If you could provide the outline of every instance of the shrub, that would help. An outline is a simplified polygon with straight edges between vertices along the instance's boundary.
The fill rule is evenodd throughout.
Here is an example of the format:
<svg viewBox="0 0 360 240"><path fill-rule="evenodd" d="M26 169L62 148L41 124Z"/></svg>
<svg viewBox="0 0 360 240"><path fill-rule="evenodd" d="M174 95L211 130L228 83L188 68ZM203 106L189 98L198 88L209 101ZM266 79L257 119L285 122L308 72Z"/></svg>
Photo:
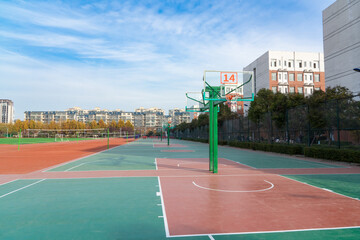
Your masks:
<svg viewBox="0 0 360 240"><path fill-rule="evenodd" d="M360 163L360 151L351 150L345 149L335 149L325 148L309 147L305 147L304 150L304 155L308 157L325 159L339 161Z"/></svg>

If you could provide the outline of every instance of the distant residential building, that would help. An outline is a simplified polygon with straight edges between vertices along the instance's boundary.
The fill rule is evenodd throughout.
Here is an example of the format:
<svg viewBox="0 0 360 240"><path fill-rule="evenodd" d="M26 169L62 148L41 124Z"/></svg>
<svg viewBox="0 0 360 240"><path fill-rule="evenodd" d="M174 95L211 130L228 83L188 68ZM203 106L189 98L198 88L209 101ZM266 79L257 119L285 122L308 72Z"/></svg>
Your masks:
<svg viewBox="0 0 360 240"><path fill-rule="evenodd" d="M360 0L338 0L323 11L323 34L324 52L325 68L326 72L325 76L326 82L326 87L343 86L355 93L360 93L360 74L352 70L355 68L360 68L360 4Z"/></svg>
<svg viewBox="0 0 360 240"><path fill-rule="evenodd" d="M245 71L254 71L255 89L256 94L262 88L270 89L274 92L289 93L296 93L303 94L306 96L310 95L316 90L321 90L325 91L325 83L324 62L323 53L303 52L275 51L268 51L253 62L244 68Z"/></svg>
<svg viewBox="0 0 360 240"><path fill-rule="evenodd" d="M50 123L51 121L60 122L64 122L68 120L73 120L83 122L90 122L94 120L98 122L101 118L105 123L109 123L115 121L123 120L124 122L129 121L138 129L159 129L171 119L175 119L175 122L171 125L175 125L183 121L190 122L189 114L184 111L179 109L175 110L172 110L172 116L166 116L164 110L157 108L152 108L146 109L141 107L132 112L125 112L119 109L112 111L104 109L96 108L92 110L84 110L78 107L74 107L64 111L26 111L24 115L26 121L32 120L44 123Z"/></svg>
<svg viewBox="0 0 360 240"><path fill-rule="evenodd" d="M12 101L7 99L0 99L0 123L13 123L14 113L14 105Z"/></svg>
<svg viewBox="0 0 360 240"><path fill-rule="evenodd" d="M191 121L190 118L190 113L184 111L186 110L183 109L176 108L174 109L169 110L169 115L171 118L172 123L170 123L174 126L179 124L183 122L188 123Z"/></svg>

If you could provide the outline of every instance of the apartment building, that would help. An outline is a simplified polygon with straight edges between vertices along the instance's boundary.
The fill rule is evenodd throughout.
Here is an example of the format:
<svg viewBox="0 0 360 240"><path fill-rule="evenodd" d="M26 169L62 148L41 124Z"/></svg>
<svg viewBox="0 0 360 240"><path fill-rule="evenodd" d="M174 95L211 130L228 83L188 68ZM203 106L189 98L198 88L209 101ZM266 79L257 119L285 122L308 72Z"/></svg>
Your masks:
<svg viewBox="0 0 360 240"><path fill-rule="evenodd" d="M64 122L68 120L72 120L84 122L98 121L102 119L105 123L109 123L114 120L115 121L123 120L124 122L129 121L133 124L135 128L143 128L154 129L162 127L166 123L172 118L170 116L166 116L164 110L157 108L152 108L146 109L141 107L137 109L133 112L126 112L118 109L113 111L111 111L104 109L96 108L92 110L84 110L78 107L74 107L64 111L25 111L25 120L27 121L31 120L38 121L45 123L50 123L51 121L60 122ZM176 122L180 122L185 121L190 122L190 115L183 110L177 110L175 111L169 110L173 112L173 118L176 119ZM172 125L176 125L174 122Z"/></svg>
<svg viewBox="0 0 360 240"><path fill-rule="evenodd" d="M325 68L326 72L325 76L326 82L326 87L344 86L354 93L360 93L360 73L354 71L355 68L360 68L360 0L337 0L323 11L323 34L324 52Z"/></svg>
<svg viewBox="0 0 360 240"><path fill-rule="evenodd" d="M12 101L7 99L0 99L0 123L12 123L14 119L14 105Z"/></svg>
<svg viewBox="0 0 360 240"><path fill-rule="evenodd" d="M244 68L245 71L254 71L255 89L256 94L260 89L264 88L272 90L273 92L290 93L298 93L307 96L311 95L316 90L325 90L324 58L322 53L304 52L274 51L268 51Z"/></svg>
<svg viewBox="0 0 360 240"><path fill-rule="evenodd" d="M187 112L183 109L176 108L174 109L169 110L169 115L171 118L172 123L170 124L174 126L179 124L183 122L187 123L191 122L190 118L190 113Z"/></svg>

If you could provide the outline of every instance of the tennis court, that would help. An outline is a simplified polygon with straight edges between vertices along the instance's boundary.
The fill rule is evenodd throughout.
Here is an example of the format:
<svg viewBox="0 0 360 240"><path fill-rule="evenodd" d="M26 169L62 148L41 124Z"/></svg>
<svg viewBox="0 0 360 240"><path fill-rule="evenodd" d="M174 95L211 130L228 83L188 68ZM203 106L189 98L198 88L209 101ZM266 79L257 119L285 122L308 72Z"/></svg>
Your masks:
<svg viewBox="0 0 360 240"><path fill-rule="evenodd" d="M92 141L27 145L20 152L16 152L13 145L0 145L2 154L0 164L10 164L12 159L17 159L15 164L0 168L0 239L7 239L209 239L360 239L360 167L268 153L256 152L223 146L219 146L219 172L215 174L209 172L208 154L208 145L189 141L171 140L170 146L157 139L142 139L128 143L111 144L108 150L103 142L97 144ZM53 150L46 152L48 159L40 153L49 145ZM37 158L48 164L35 164L31 168L31 162L38 163Z"/></svg>

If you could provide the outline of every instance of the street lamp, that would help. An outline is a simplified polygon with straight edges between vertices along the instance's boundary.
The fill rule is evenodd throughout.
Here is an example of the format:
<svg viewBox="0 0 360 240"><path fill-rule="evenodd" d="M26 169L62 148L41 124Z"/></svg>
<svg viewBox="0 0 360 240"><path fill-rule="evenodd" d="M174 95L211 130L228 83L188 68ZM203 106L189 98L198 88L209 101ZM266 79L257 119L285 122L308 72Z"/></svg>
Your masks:
<svg viewBox="0 0 360 240"><path fill-rule="evenodd" d="M360 68L354 68L353 70L357 72L360 72Z"/></svg>

